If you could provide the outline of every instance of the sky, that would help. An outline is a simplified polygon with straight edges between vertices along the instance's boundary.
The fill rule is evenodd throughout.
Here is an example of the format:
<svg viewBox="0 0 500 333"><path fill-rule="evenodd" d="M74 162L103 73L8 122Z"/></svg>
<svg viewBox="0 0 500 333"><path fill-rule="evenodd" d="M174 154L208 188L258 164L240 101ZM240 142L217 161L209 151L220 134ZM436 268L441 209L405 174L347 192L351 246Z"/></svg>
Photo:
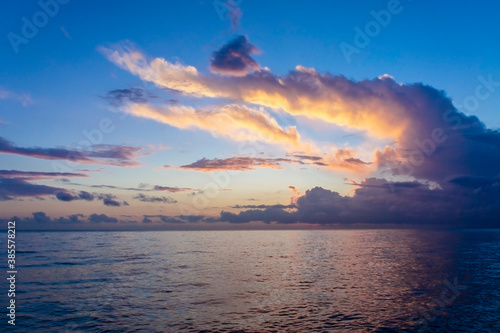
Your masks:
<svg viewBox="0 0 500 333"><path fill-rule="evenodd" d="M42 230L134 230L202 228L300 228L395 225L404 226L498 227L500 219L500 86L499 3L490 0L471 5L454 1L280 1L120 1L42 0L4 3L1 13L0 74L0 221L17 220L18 228Z"/></svg>

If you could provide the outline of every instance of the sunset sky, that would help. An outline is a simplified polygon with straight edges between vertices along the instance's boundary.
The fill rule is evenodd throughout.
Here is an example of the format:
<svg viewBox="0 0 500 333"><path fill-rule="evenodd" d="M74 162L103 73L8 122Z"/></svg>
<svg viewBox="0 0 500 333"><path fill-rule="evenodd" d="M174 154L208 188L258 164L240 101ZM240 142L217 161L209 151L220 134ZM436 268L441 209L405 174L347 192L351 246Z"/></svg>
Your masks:
<svg viewBox="0 0 500 333"><path fill-rule="evenodd" d="M499 3L490 0L469 5L450 1L300 1L125 1L119 2L44 0L4 3L1 15L0 79L0 220L19 220L18 229L153 229L243 227L304 227L365 224L446 225L462 227L497 227L500 220L500 45Z"/></svg>

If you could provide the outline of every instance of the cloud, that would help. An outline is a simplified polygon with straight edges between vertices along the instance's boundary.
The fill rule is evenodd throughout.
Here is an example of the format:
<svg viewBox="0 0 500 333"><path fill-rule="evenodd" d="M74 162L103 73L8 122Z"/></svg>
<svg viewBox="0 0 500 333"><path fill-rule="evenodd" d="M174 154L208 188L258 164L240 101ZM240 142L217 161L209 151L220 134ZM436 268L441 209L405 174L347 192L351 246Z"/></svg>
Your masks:
<svg viewBox="0 0 500 333"><path fill-rule="evenodd" d="M110 194L94 193L90 193L85 191L81 191L77 194L64 190L56 193L56 198L61 201L69 202L77 200L93 201L95 199L102 200L103 204L107 206L115 207L119 207L123 205L128 206L129 204L125 201L119 201L115 195Z"/></svg>
<svg viewBox="0 0 500 333"><path fill-rule="evenodd" d="M238 205L232 206L232 208L241 209L263 209L272 208L285 209L289 209L296 208L296 205L292 204L288 205L277 204L273 205L266 205L263 204L259 205Z"/></svg>
<svg viewBox="0 0 500 333"><path fill-rule="evenodd" d="M296 154L287 154L287 156L288 156L299 159L304 160L308 160L316 162L324 160L323 159L323 157L319 156L306 155Z"/></svg>
<svg viewBox="0 0 500 333"><path fill-rule="evenodd" d="M267 223L279 221L281 223L293 223L297 222L295 215L280 208L274 208L270 207L263 210L254 209L243 211L238 214L222 211L220 214L220 220L225 222L236 223L246 223L254 221L258 221Z"/></svg>
<svg viewBox="0 0 500 333"><path fill-rule="evenodd" d="M178 202L174 199L170 197L163 197L165 196L160 197L152 196L148 196L144 194L140 193L133 198L135 199L143 202L156 203L176 203Z"/></svg>
<svg viewBox="0 0 500 333"><path fill-rule="evenodd" d="M189 188L169 187L165 186L155 185L151 186L148 184L141 183L138 187L124 187L112 185L100 184L90 185L86 185L72 182L68 185L83 186L93 188L97 188L112 189L130 191L140 192L159 191L165 191L174 193L178 192L189 191L198 191L197 189Z"/></svg>
<svg viewBox="0 0 500 333"><path fill-rule="evenodd" d="M129 89L120 89L109 91L105 97L104 97L111 105L116 106L121 106L127 102L131 102L140 104L142 103L146 103L153 99L157 98L156 96L152 95L143 89L135 88Z"/></svg>
<svg viewBox="0 0 500 333"><path fill-rule="evenodd" d="M90 223L117 223L118 221L118 219L113 217L110 217L104 214L97 214L93 213L95 214L91 214L88 219Z"/></svg>
<svg viewBox="0 0 500 333"><path fill-rule="evenodd" d="M8 221L16 221L16 225L23 230L71 230L80 229L93 230L102 229L101 226L112 224L117 225L118 219L102 214L91 214L88 218L83 214L74 214L64 217L51 217L41 210L36 212L33 212L31 216L22 218L15 216L8 219L0 218L0 223L5 223Z"/></svg>
<svg viewBox="0 0 500 333"><path fill-rule="evenodd" d="M231 27L233 31L234 30L237 29L240 23L241 18L242 14L241 8L238 6L238 2L234 0L228 0L226 3L228 7L228 12L231 23ZM241 1L242 0L238 1L241 2Z"/></svg>
<svg viewBox="0 0 500 333"><path fill-rule="evenodd" d="M368 165L373 163L370 162L365 162L357 158L348 158L344 160L345 162L357 164Z"/></svg>
<svg viewBox="0 0 500 333"><path fill-rule="evenodd" d="M406 182L389 182L385 179L368 178L361 182L352 184L359 186L352 197L341 195L337 192L318 187L307 190L304 195L300 196L295 200L297 209L290 211L282 207L275 206L271 208L243 210L238 213L222 211L220 215L220 220L235 223L246 223L254 221L285 223L306 223L326 225L339 224L394 224L437 225L461 227L497 227L500 215L500 184L497 179L482 179L478 181L460 178L451 180L445 188L437 189L416 181Z"/></svg>
<svg viewBox="0 0 500 333"><path fill-rule="evenodd" d="M71 40L72 38L68 33L64 27L62 26L60 26L61 31L62 31L66 38L70 39Z"/></svg>
<svg viewBox="0 0 500 333"><path fill-rule="evenodd" d="M260 70L258 63L249 55L259 53L259 50L254 45L250 44L246 37L241 35L234 38L219 49L213 53L213 57L210 66L210 70L214 73L235 76L244 76L251 72Z"/></svg>
<svg viewBox="0 0 500 333"><path fill-rule="evenodd" d="M145 148L113 145L93 145L91 150L86 151L80 150L61 148L51 148L29 147L31 148L18 147L4 138L0 137L0 153L12 154L36 158L52 160L64 160L86 164L102 164L125 167L141 165L139 162L134 161L134 159L144 154L143 149Z"/></svg>
<svg viewBox="0 0 500 333"><path fill-rule="evenodd" d="M192 164L180 166L181 169L186 169L209 172L211 171L226 170L233 170L242 171L255 170L256 167L277 169L282 169L280 163L298 163L303 164L300 161L286 158L260 158L254 157L241 156L237 157L233 157L224 159L208 159L204 158L193 163Z"/></svg>
<svg viewBox="0 0 500 333"><path fill-rule="evenodd" d="M198 109L188 106L165 105L161 106L156 105L134 104L130 104L122 108L123 111L134 116L154 120L181 129L200 129L208 132L215 137L220 137L238 141L256 141L260 140L292 147L296 149L311 149L307 144L303 144L300 140L300 136L295 127L291 126L286 128L282 128L275 119L271 117L268 113L262 110L253 109L249 107L231 104L220 107L216 107L203 109Z"/></svg>
<svg viewBox="0 0 500 333"><path fill-rule="evenodd" d="M46 172L36 172L13 170L0 170L0 201L12 200L19 197L37 197L49 195L56 195L60 192L60 195L69 194L68 190L62 188L32 183L32 181L43 179L50 179L62 177L88 177L84 174L74 173Z"/></svg>
<svg viewBox="0 0 500 333"><path fill-rule="evenodd" d="M192 190L198 191L200 191L192 188L186 188L172 187L156 185L153 187L153 191L162 191L174 193L188 191L194 191Z"/></svg>
<svg viewBox="0 0 500 333"><path fill-rule="evenodd" d="M121 206L121 203L116 200L115 200L111 198L104 198L103 201L104 205L109 206L117 207Z"/></svg>
<svg viewBox="0 0 500 333"><path fill-rule="evenodd" d="M84 214L74 214L64 217L52 218L42 211L32 212L32 217L23 218L15 217L8 219L10 221L16 221L19 225L24 227L29 226L36 229L40 228L49 229L60 227L70 227L68 228L80 227L88 224L89 222L93 224L110 223L115 223L119 222L117 218L111 217L104 214L100 214L92 213L86 220Z"/></svg>
<svg viewBox="0 0 500 333"><path fill-rule="evenodd" d="M356 204L363 201L376 212L372 219L393 221L399 211L401 218L413 222L423 221L449 221L451 216L468 223L471 211L476 211L486 222L498 216L497 205L498 178L500 174L500 131L489 129L475 116L468 116L455 107L450 97L443 91L421 83L402 84L387 75L365 80L355 81L340 75L324 73L299 65L285 75L277 75L266 69L254 70L246 61L239 65L242 69L238 76L216 73L201 73L194 67L171 63L161 58L150 59L131 48L120 46L103 50L109 60L144 80L193 98L202 98L203 106L210 102L230 101L230 105L199 108L183 106L175 107L132 103L125 112L167 123L182 129L192 127L208 131L215 137L222 137L237 141L246 140L263 140L268 143L281 145L289 155L322 156L313 162L320 166L354 172L367 179L356 189L354 197L344 197L317 189L297 198L297 204L321 192L332 205L316 212L313 220L321 221L319 214L335 213L331 211L338 203L339 221L363 220L365 209ZM295 127L284 128L273 125L274 113L283 112L299 120L304 117L363 133L361 140L366 140L357 147L350 147L347 143L339 148L326 149L302 139ZM220 49L221 68L231 68L233 58L224 58L234 50L235 59L252 53L243 47L243 52L237 46L246 44L248 40L240 38L231 41ZM482 91L494 91L500 84L490 76L480 79ZM287 211L281 215L274 210L268 212L285 219L305 211L304 203L295 214ZM447 215L437 207L437 203L455 213ZM199 165L210 167L211 160L201 160ZM206 125L213 114L217 126ZM410 215L405 215L399 207L406 207ZM212 114L204 118L199 116L199 112ZM237 111L232 114L223 107L229 107ZM255 212L246 215L254 217L263 212ZM181 119L185 120L196 125L183 124ZM229 219L232 213L226 212L224 216ZM350 211L345 211L349 205L355 207ZM265 124L265 134L259 124ZM428 202L431 197L437 202ZM412 207L421 209L420 213Z"/></svg>
<svg viewBox="0 0 500 333"><path fill-rule="evenodd" d="M11 221L15 221L21 225L21 226L25 226L29 224L36 227L37 229L41 227L44 228L48 226L46 225L53 224L60 224L58 225L65 224L74 225L86 222L79 219L85 216L82 214L73 214L66 217L52 218L48 216L45 212L40 211L38 212L33 212L31 217L25 218L13 217L8 220Z"/></svg>
<svg viewBox="0 0 500 333"><path fill-rule="evenodd" d="M176 224L197 223L206 222L208 223L217 221L214 217L209 217L202 215L194 215L172 216L163 215L144 215L143 222L147 223L158 222L172 224Z"/></svg>
<svg viewBox="0 0 500 333"><path fill-rule="evenodd" d="M28 93L17 94L7 90L0 88L0 100L3 99L8 99L17 101L21 103L25 107L31 104L35 104L32 98Z"/></svg>
<svg viewBox="0 0 500 333"><path fill-rule="evenodd" d="M61 188L44 185L34 184L24 179L20 178L6 178L0 177L0 201L4 201L11 200L18 197L34 197L50 195L55 195L58 193L63 193L67 190Z"/></svg>
<svg viewBox="0 0 500 333"><path fill-rule="evenodd" d="M159 58L148 61L141 53L118 45L115 50L105 49L104 53L114 63L147 81L153 82L160 86L195 96L228 98L275 109L281 109L294 116L299 115L361 130L368 130L371 134L384 138L388 136L398 137L407 126L400 107L409 104L404 95L400 96L396 90L407 90L407 86L401 86L387 78L361 81L357 82L349 80L342 76L333 76L329 74L320 74L313 69L300 66L285 76L277 76L265 70L238 77L226 77L202 75L192 66L174 65L163 59Z"/></svg>
<svg viewBox="0 0 500 333"><path fill-rule="evenodd" d="M291 185L287 187L295 194L291 197L290 201L290 205L296 206L297 205L297 201L301 194L300 190L296 187Z"/></svg>
<svg viewBox="0 0 500 333"><path fill-rule="evenodd" d="M0 170L0 177L21 177L25 179L45 179L49 178L68 177L88 177L88 175L80 173L76 173L54 172L36 172L30 171L8 170Z"/></svg>

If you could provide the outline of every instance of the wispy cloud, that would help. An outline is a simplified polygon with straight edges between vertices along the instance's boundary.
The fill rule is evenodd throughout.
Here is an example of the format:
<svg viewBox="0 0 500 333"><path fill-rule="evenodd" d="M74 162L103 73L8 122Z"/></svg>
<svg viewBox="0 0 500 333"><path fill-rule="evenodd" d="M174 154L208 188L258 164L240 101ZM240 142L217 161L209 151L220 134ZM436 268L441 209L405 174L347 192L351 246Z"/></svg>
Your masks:
<svg viewBox="0 0 500 333"><path fill-rule="evenodd" d="M208 159L204 158L193 163L192 164L180 166L181 169L187 169L207 172L221 170L232 170L243 171L254 170L258 167L265 168L282 169L281 163L287 163L304 164L301 161L292 159L282 158L260 158L244 156L234 157L223 159Z"/></svg>
<svg viewBox="0 0 500 333"><path fill-rule="evenodd" d="M63 26L60 26L60 28L63 33L66 37L67 38L71 40L72 38Z"/></svg>
<svg viewBox="0 0 500 333"><path fill-rule="evenodd" d="M227 0L228 12L231 23L231 26L232 30L236 30L239 26L242 15L242 11L238 4L239 3L234 0Z"/></svg>
<svg viewBox="0 0 500 333"><path fill-rule="evenodd" d="M135 159L147 154L144 147L135 147L112 145L93 145L91 150L84 150L60 148L52 148L30 147L28 148L15 146L12 142L0 137L0 153L19 155L29 157L52 160L65 160L85 164L93 164L110 165L124 167L131 167L141 165Z"/></svg>
<svg viewBox="0 0 500 333"><path fill-rule="evenodd" d="M7 99L14 100L20 103L24 106L28 106L29 105L34 104L34 102L32 98L29 94L25 93L18 94L4 89L0 88L0 100L3 99Z"/></svg>
<svg viewBox="0 0 500 333"><path fill-rule="evenodd" d="M177 203L177 200L174 199L170 197L166 197L162 196L161 197L155 196L150 196L140 193L133 198L135 199L143 202L156 203Z"/></svg>
<svg viewBox="0 0 500 333"><path fill-rule="evenodd" d="M187 192L197 191L201 191L196 189L190 188L185 188L173 187L165 186L155 185L152 190L155 191L168 192L172 193L183 192L189 191Z"/></svg>
<svg viewBox="0 0 500 333"><path fill-rule="evenodd" d="M21 197L34 197L50 195L54 195L60 192L66 192L66 190L61 188L51 186L35 184L28 181L28 180L21 178L6 178L0 177L0 201L4 201L11 200Z"/></svg>
<svg viewBox="0 0 500 333"><path fill-rule="evenodd" d="M0 170L0 201L14 200L14 199L26 197L38 197L50 195L56 195L60 193L69 194L68 190L61 188L52 186L36 184L34 181L42 179L55 179L65 177L88 177L84 174L74 173L46 172L36 172L13 170Z"/></svg>
<svg viewBox="0 0 500 333"><path fill-rule="evenodd" d="M0 177L20 177L26 179L32 179L30 180L37 179L56 178L63 177L88 177L88 175L80 173L53 172L42 172L30 171L8 170L0 170Z"/></svg>
<svg viewBox="0 0 500 333"><path fill-rule="evenodd" d="M262 110L257 110L246 106L234 105L229 105L204 109L197 109L187 106L182 106L166 105L162 106L139 104L131 104L123 108L123 111L135 116L150 119L182 129L201 129L207 131L215 137L220 137L238 141L256 141L260 140L277 144L287 145L296 149L306 148L306 145L300 142L300 136L295 127L282 128L269 114Z"/></svg>

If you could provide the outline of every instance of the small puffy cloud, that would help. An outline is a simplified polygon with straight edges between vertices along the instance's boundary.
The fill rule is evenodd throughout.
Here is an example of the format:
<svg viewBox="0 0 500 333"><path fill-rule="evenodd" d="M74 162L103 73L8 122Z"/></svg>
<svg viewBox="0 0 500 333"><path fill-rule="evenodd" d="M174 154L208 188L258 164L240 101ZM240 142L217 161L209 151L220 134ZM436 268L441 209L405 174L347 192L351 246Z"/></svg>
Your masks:
<svg viewBox="0 0 500 333"><path fill-rule="evenodd" d="M250 44L246 37L241 35L236 37L224 45L217 51L213 52L213 57L210 66L210 70L214 73L235 76L244 76L254 71L260 70L260 66L258 64L251 56L253 54L259 53L259 51L254 45Z"/></svg>
<svg viewBox="0 0 500 333"><path fill-rule="evenodd" d="M81 191L77 194L67 191L56 192L56 198L61 201L69 202L77 200L93 201L95 199L102 200L103 204L107 206L115 207L119 207L123 205L128 206L129 204L125 201L119 201L116 196L111 194L95 193L90 193L85 191Z"/></svg>

